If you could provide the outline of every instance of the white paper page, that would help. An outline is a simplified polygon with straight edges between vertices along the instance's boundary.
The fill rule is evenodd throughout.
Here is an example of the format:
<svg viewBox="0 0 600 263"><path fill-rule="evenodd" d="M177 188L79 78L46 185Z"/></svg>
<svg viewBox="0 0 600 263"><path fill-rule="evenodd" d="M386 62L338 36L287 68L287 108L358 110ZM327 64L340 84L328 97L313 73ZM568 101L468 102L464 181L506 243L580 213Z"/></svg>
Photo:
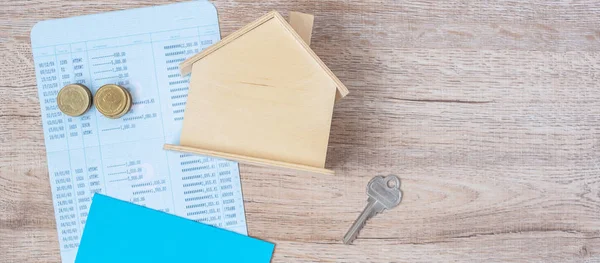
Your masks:
<svg viewBox="0 0 600 263"><path fill-rule="evenodd" d="M247 233L238 167L235 162L161 150L164 143L178 144L187 94L189 77L180 77L178 66L180 62L220 40L217 14L213 5L204 1L190 2L40 22L32 30L31 37L41 108L48 163L62 262L72 263L75 257L93 194L100 193L244 234ZM133 109L120 119L110 119L103 116L93 107L82 117L70 117L61 113L57 106L56 97L61 87L71 83L81 83L90 88L93 94L102 85L110 83L122 85L132 93Z"/></svg>

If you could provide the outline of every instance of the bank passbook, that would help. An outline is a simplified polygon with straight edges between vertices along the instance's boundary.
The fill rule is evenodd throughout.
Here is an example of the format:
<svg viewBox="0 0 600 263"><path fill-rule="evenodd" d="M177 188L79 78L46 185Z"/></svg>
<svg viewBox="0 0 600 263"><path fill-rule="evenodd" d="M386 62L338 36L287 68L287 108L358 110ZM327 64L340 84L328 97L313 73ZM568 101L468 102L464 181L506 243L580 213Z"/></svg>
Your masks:
<svg viewBox="0 0 600 263"><path fill-rule="evenodd" d="M275 244L250 237L173 215L126 202L100 194L96 194L93 199L87 224L86 224L75 263L121 263L142 262L149 263L177 262L264 263L270 263Z"/></svg>

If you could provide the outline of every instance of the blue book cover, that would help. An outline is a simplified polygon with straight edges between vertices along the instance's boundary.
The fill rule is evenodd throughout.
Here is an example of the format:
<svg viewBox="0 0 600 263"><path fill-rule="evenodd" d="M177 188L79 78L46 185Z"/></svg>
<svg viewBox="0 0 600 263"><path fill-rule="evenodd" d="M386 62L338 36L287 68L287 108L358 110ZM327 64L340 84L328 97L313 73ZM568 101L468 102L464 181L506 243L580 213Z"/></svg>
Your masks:
<svg viewBox="0 0 600 263"><path fill-rule="evenodd" d="M259 263L270 263L274 248L274 244L165 213L95 193L75 263L120 263L143 262L147 263L156 262L180 262Z"/></svg>

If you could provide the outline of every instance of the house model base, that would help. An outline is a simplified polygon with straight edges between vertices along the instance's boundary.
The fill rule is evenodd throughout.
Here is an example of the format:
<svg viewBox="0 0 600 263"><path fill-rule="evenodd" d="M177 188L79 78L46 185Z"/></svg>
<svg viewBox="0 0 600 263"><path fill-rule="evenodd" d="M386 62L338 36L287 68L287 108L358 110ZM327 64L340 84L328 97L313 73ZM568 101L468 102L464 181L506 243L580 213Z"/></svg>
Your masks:
<svg viewBox="0 0 600 263"><path fill-rule="evenodd" d="M191 74L189 90L180 142L181 145L165 145L163 149L217 157L255 165L285 168L314 173L333 174L332 170L324 169L333 109L336 100L348 95L348 90L309 47L313 19L311 15L296 13L290 15L293 26L287 23L279 13L273 11L255 21L180 64L182 75Z"/></svg>
<svg viewBox="0 0 600 263"><path fill-rule="evenodd" d="M296 170L313 173L332 175L334 174L334 171L322 168L296 164L272 160L265 159L233 154L202 149L197 148L193 147L177 146L178 145L165 144L164 147L165 150L169 150L209 156L225 159L236 161L243 163L248 164L264 167L277 167L279 168Z"/></svg>

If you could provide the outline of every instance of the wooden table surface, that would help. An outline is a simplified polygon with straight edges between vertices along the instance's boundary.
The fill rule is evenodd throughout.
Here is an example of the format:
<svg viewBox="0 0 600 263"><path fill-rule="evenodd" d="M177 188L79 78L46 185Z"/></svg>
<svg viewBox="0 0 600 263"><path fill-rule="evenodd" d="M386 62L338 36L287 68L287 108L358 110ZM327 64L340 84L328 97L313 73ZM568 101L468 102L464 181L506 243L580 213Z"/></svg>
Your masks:
<svg viewBox="0 0 600 263"><path fill-rule="evenodd" d="M350 95L335 105L326 167L336 170L334 176L317 175L240 165L249 235L277 243L274 262L600 262L600 1L448 1L418 0L414 1L342 0L282 1L224 0L214 2L219 11L223 37L274 8L287 16L288 11L310 12L316 16L312 48L350 90ZM32 25L41 20L147 6L167 1L19 1L0 2L0 262L60 262L59 253L29 35ZM365 185L373 175L398 174L401 178L404 197L400 206L372 219L352 246L343 245L340 239L366 203Z"/></svg>

